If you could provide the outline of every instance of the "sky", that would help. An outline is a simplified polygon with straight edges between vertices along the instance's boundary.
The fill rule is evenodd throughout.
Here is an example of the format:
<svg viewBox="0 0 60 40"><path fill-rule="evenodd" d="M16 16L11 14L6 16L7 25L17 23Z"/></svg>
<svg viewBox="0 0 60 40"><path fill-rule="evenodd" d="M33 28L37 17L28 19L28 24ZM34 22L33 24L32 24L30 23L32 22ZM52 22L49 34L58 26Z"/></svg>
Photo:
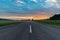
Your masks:
<svg viewBox="0 0 60 40"><path fill-rule="evenodd" d="M9 17L10 19L17 18L19 19L20 18L21 19L21 18L24 18L24 17L27 18L27 17L30 18L31 17L31 18L35 18L36 19L38 18L38 19L45 19L45 18L48 18L56 14L60 14L60 0L0 0L0 18L8 18ZM22 17L20 18L20 17Z"/></svg>

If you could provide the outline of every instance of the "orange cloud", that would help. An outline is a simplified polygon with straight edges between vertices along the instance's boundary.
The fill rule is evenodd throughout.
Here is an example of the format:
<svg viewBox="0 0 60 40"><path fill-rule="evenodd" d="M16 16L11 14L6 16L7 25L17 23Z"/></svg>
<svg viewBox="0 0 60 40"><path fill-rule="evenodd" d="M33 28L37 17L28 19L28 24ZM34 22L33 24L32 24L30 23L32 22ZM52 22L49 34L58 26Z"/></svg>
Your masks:
<svg viewBox="0 0 60 40"><path fill-rule="evenodd" d="M43 15L39 15L41 16L36 16L32 19L36 20L40 20L49 19L50 17L51 16Z"/></svg>

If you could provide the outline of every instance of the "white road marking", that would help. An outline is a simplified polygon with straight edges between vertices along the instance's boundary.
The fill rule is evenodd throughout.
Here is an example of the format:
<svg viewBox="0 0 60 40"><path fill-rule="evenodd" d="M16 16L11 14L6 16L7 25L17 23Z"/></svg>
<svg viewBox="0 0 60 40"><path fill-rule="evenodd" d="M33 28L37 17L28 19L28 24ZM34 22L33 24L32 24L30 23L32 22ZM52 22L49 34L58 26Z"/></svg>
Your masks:
<svg viewBox="0 0 60 40"><path fill-rule="evenodd" d="M32 33L32 26L30 24L30 31L28 32Z"/></svg>

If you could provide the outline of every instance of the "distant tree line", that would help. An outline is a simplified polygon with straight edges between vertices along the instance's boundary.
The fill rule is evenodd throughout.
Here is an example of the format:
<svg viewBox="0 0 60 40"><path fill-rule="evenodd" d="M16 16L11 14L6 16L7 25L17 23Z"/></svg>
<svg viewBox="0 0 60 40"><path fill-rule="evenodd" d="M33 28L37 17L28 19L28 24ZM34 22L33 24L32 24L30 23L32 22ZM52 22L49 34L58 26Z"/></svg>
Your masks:
<svg viewBox="0 0 60 40"><path fill-rule="evenodd" d="M55 14L54 16L50 17L50 20L60 20L60 14Z"/></svg>
<svg viewBox="0 0 60 40"><path fill-rule="evenodd" d="M14 21L9 19L8 19L0 18L0 21Z"/></svg>

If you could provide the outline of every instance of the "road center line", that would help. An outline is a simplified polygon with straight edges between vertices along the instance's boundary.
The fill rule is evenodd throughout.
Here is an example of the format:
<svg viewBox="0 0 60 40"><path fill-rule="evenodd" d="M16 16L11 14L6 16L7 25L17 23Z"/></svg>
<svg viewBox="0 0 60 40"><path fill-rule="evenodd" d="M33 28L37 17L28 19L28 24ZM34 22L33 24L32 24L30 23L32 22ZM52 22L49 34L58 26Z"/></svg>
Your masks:
<svg viewBox="0 0 60 40"><path fill-rule="evenodd" d="M32 26L30 24L29 28L30 26L30 31L28 32L32 33Z"/></svg>

